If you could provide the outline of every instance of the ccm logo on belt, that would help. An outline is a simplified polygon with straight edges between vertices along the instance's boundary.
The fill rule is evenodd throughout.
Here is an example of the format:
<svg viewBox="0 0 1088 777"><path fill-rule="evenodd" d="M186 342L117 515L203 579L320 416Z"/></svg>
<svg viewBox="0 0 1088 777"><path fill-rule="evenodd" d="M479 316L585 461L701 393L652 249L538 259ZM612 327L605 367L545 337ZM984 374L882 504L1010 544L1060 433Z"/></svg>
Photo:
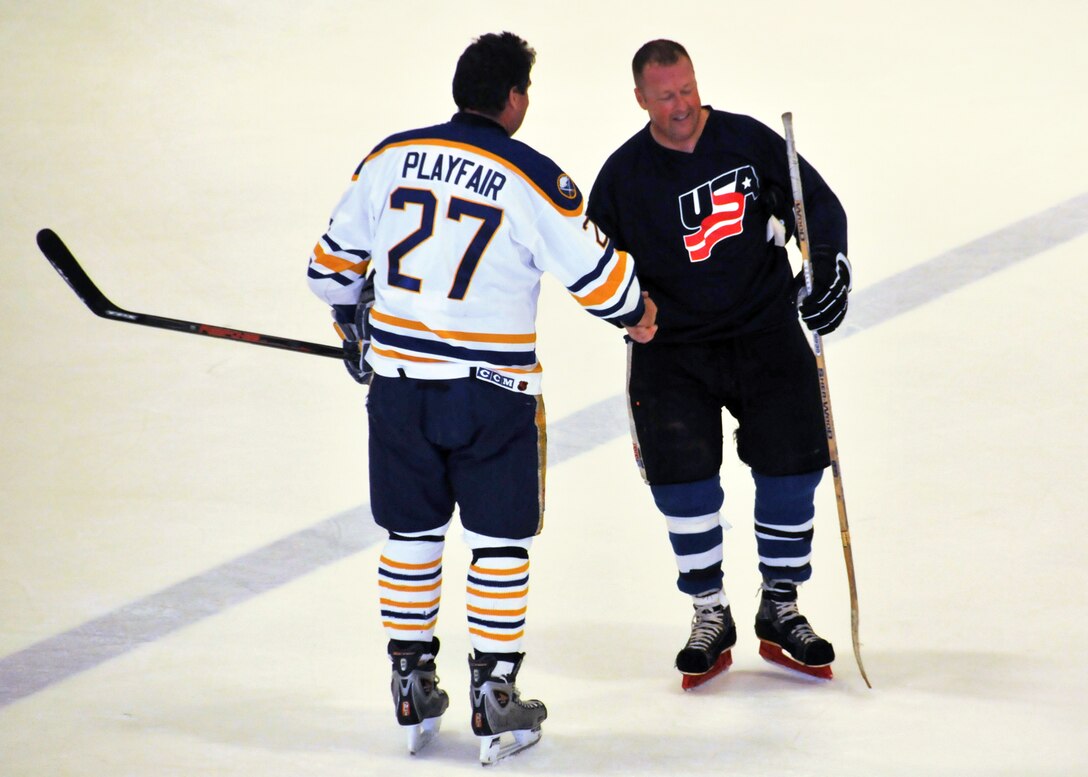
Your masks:
<svg viewBox="0 0 1088 777"><path fill-rule="evenodd" d="M475 371L475 377L480 380L491 383L504 389L512 391L525 391L528 386L526 381L517 382L514 378L501 374L486 368L477 367Z"/></svg>

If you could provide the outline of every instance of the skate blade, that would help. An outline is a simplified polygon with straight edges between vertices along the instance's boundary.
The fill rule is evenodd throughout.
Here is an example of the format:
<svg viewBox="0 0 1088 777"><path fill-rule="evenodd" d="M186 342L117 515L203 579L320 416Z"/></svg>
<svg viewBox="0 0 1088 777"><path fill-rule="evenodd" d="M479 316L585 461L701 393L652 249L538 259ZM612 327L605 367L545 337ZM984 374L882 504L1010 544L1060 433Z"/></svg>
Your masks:
<svg viewBox="0 0 1088 777"><path fill-rule="evenodd" d="M407 744L409 755L417 755L432 741L437 737L441 723L441 716L425 719L420 724L406 726Z"/></svg>
<svg viewBox="0 0 1088 777"><path fill-rule="evenodd" d="M718 658L712 666L707 672L700 674L684 674L682 677L682 688L686 691L698 687L702 685L714 677L728 669L732 664L731 650L727 650L720 654Z"/></svg>
<svg viewBox="0 0 1088 777"><path fill-rule="evenodd" d="M538 742L542 735L542 730L538 727L530 729L515 730L496 735L480 736L480 761L483 766L493 765L530 747Z"/></svg>
<svg viewBox="0 0 1088 777"><path fill-rule="evenodd" d="M759 650L760 656L766 660L792 670L811 676L829 680L833 678L831 665L811 666L801 663L784 653L780 645L761 640Z"/></svg>

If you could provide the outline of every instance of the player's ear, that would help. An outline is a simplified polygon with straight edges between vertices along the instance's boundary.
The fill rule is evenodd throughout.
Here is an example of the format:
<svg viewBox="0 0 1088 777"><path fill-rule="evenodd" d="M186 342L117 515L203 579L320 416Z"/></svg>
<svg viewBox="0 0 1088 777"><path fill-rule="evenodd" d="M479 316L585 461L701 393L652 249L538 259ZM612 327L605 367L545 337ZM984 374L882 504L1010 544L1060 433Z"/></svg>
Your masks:
<svg viewBox="0 0 1088 777"><path fill-rule="evenodd" d="M639 87L637 85L633 91L640 108L647 110L647 102Z"/></svg>

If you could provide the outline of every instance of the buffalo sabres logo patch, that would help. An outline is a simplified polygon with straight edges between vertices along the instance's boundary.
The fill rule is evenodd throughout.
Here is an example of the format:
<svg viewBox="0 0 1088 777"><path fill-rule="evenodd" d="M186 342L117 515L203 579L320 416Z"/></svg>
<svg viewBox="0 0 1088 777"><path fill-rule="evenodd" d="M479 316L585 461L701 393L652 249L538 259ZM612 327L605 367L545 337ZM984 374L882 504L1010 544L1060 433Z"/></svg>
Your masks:
<svg viewBox="0 0 1088 777"><path fill-rule="evenodd" d="M557 187L559 192L568 199L573 200L577 198L578 194L577 188L572 179L566 173L561 173L557 180Z"/></svg>

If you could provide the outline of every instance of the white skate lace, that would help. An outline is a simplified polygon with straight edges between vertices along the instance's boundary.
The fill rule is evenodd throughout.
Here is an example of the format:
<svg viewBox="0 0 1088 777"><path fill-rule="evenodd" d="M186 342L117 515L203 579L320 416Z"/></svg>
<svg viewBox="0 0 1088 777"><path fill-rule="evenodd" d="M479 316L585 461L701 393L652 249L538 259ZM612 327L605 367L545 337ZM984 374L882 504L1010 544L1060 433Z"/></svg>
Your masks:
<svg viewBox="0 0 1088 777"><path fill-rule="evenodd" d="M800 615L796 601L792 602L781 602L775 603L776 615L778 621L785 624L790 620L798 621L789 628L790 633L800 642L807 644L820 639L815 633L804 616Z"/></svg>
<svg viewBox="0 0 1088 777"><path fill-rule="evenodd" d="M688 648L707 649L724 629L724 609L717 606L697 607L692 623L692 632L686 646Z"/></svg>

